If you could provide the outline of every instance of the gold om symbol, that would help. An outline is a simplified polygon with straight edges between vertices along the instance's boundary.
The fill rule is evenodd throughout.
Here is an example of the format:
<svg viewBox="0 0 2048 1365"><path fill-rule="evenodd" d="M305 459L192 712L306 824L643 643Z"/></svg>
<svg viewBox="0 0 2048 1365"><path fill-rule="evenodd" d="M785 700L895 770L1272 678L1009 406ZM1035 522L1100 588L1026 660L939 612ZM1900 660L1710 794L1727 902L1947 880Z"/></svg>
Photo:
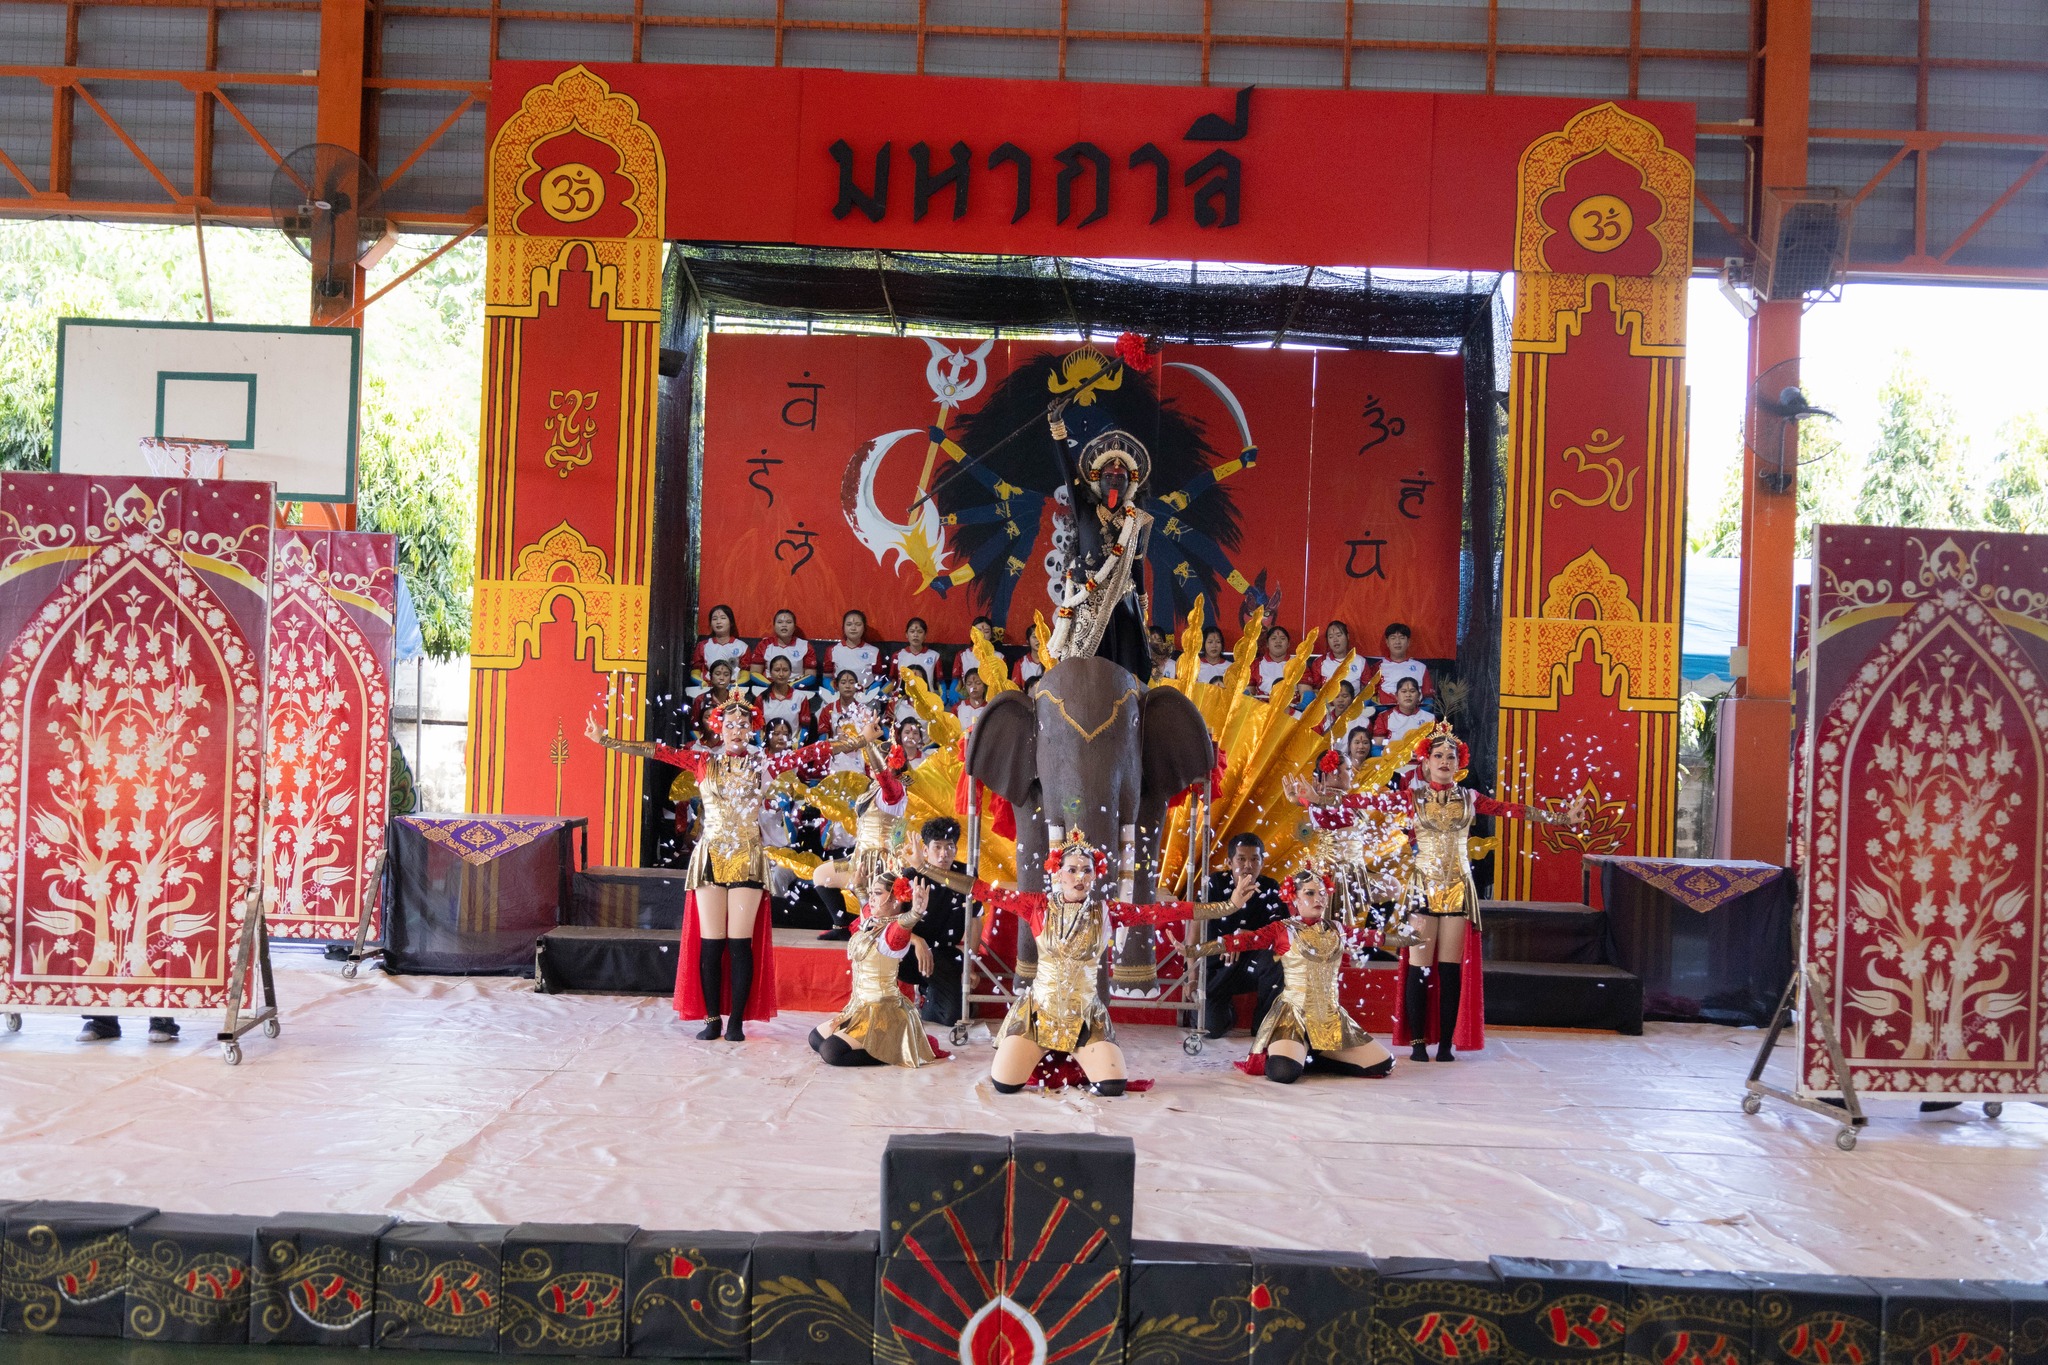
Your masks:
<svg viewBox="0 0 2048 1365"><path fill-rule="evenodd" d="M593 458L592 443L598 428L596 410L599 394L595 391L558 390L549 394L550 413L543 422L551 437L551 444L544 457L547 467L556 468L564 479L572 469L590 464Z"/></svg>
<svg viewBox="0 0 2048 1365"><path fill-rule="evenodd" d="M1617 512L1627 511L1633 504L1636 478L1641 469L1625 469L1623 459L1616 457L1599 460L1592 457L1603 456L1621 447L1622 437L1610 435L1605 429L1595 427L1584 446L1569 446L1563 452L1563 458L1576 463L1577 473L1598 475L1605 482L1600 496L1589 498L1562 488L1552 490L1549 496L1549 507L1560 508L1565 500L1587 508L1606 506Z"/></svg>
<svg viewBox="0 0 2048 1365"><path fill-rule="evenodd" d="M570 162L546 172L543 177L541 202L544 210L556 220L567 223L581 222L595 215L605 203L604 178L584 163Z"/></svg>
<svg viewBox="0 0 2048 1365"><path fill-rule="evenodd" d="M1574 240L1587 250L1603 254L1614 250L1624 244L1632 233L1632 212L1627 202L1611 194L1599 194L1587 197L1572 209L1569 218L1569 228Z"/></svg>

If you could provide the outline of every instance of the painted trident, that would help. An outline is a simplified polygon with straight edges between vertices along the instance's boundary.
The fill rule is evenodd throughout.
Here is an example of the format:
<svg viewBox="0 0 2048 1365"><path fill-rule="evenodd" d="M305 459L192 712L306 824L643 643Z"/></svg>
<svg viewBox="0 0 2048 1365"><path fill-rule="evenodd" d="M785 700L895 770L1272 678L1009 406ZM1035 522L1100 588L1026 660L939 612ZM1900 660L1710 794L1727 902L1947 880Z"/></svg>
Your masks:
<svg viewBox="0 0 2048 1365"><path fill-rule="evenodd" d="M925 376L939 409L935 423L928 428L895 430L863 444L850 460L842 480L842 510L852 531L886 569L896 562L908 562L920 576L919 592L939 581L950 587L950 573L943 522L935 504L924 496L940 453L957 462L965 453L945 435L953 411L980 392L988 376L986 359L994 344L991 338L970 350L956 349L929 337L925 341L931 353ZM882 462L900 440L920 435L927 437L927 451L906 524L884 515L876 500L875 483Z"/></svg>

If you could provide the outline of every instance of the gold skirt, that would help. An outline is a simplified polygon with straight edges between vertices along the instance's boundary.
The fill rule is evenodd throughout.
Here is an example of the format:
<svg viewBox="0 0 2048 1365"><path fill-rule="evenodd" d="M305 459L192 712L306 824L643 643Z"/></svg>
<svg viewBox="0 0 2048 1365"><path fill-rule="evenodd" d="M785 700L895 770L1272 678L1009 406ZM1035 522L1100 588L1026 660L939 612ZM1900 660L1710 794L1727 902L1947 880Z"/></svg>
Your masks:
<svg viewBox="0 0 2048 1365"><path fill-rule="evenodd" d="M1080 1044L1080 1035L1085 1029L1090 1043L1113 1041L1114 1036L1107 1010L1098 996L1092 997L1079 1013L1053 1012L1044 1009L1028 990L1012 1006L997 1032L997 1043L1009 1037L1024 1037L1045 1050L1072 1053Z"/></svg>
<svg viewBox="0 0 2048 1365"><path fill-rule="evenodd" d="M1289 1041L1298 1043L1313 1053L1332 1054L1368 1044L1374 1040L1340 1008L1306 1018L1302 1011L1282 997L1275 1002L1261 1022L1252 1045L1252 1052L1265 1053L1274 1041Z"/></svg>
<svg viewBox="0 0 2048 1365"><path fill-rule="evenodd" d="M764 885L766 869L759 838L728 846L715 847L712 839L701 839L693 852L686 871L685 886L692 891L708 885L729 886L745 882Z"/></svg>
<svg viewBox="0 0 2048 1365"><path fill-rule="evenodd" d="M908 999L899 993L888 999L862 1003L850 1003L825 1026L829 1032L844 1039L848 1045L863 1049L878 1060L894 1066L915 1068L938 1060L920 1020Z"/></svg>

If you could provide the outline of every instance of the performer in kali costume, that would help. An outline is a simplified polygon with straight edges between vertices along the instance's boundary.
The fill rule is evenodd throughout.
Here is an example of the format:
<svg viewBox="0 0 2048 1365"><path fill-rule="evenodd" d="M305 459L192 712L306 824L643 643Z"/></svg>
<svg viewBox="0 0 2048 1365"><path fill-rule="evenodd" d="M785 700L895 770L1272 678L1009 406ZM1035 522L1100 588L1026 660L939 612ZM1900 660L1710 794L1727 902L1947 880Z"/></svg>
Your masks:
<svg viewBox="0 0 2048 1365"><path fill-rule="evenodd" d="M1255 887L1240 882L1228 903L1204 904L1165 902L1149 906L1103 900L1096 891L1109 877L1108 855L1090 845L1077 829L1050 860L1052 889L1049 894L1008 892L976 880L972 896L984 904L1017 915L1033 932L1037 956L1035 976L1001 1024L990 1080L999 1093L1021 1091L1047 1052L1070 1053L1098 1095L1123 1095L1126 1085L1124 1062L1100 993L1100 980L1111 929L1130 925L1173 926L1189 920L1216 918L1242 906Z"/></svg>
<svg viewBox="0 0 2048 1365"><path fill-rule="evenodd" d="M1331 921L1332 884L1320 873L1305 869L1283 881L1281 895L1293 911L1292 916L1259 929L1229 935L1194 946L1190 957L1265 949L1273 952L1285 978L1282 991L1259 1023L1249 1060L1239 1065L1249 1073L1289 1085L1307 1071L1378 1078L1390 1073L1394 1058L1351 1019L1339 1003L1339 980L1348 945L1363 944L1367 932Z"/></svg>
<svg viewBox="0 0 2048 1365"><path fill-rule="evenodd" d="M1500 800L1457 784L1457 776L1468 764L1468 751L1447 722L1438 722L1425 744L1420 777L1407 791L1412 813L1408 930L1417 943L1407 949L1403 991L1395 1023L1394 1042L1413 1042L1412 1061L1427 1061L1428 1001L1433 990L1436 997L1437 1062L1455 1061L1454 1046L1472 1048L1483 1045L1483 1002L1477 934L1480 922L1479 902L1471 871L1468 843L1474 818L1485 815L1556 825L1576 825L1584 818L1584 796L1575 797L1563 810L1552 812Z"/></svg>
<svg viewBox="0 0 2048 1365"><path fill-rule="evenodd" d="M855 845L847 855L819 864L808 878L817 889L858 893L893 865L901 835L901 820L907 804L907 790L902 777L909 763L899 745L884 754L879 708L863 706L851 711L837 738L843 752L858 752L863 759L867 785L851 802L856 816L852 830ZM850 922L835 915L835 929L825 937L844 938L850 931Z"/></svg>
<svg viewBox="0 0 2048 1365"><path fill-rule="evenodd" d="M1151 678L1152 654L1145 626L1144 562L1154 518L1137 505L1149 480L1152 459L1144 443L1133 433L1118 426L1109 411L1092 403L1092 384L1102 381L1083 364L1054 385L1057 396L1047 413L1050 433L1066 464L1075 535L1074 554L1060 580L1051 585L1056 617L1046 650L1053 660L1099 655L1121 665L1143 682ZM1142 372L1145 354L1142 346L1120 347L1116 363Z"/></svg>
<svg viewBox="0 0 2048 1365"><path fill-rule="evenodd" d="M766 755L751 748L754 712L744 700L737 698L706 718L719 743L715 750L623 741L609 736L593 716L586 725L586 736L608 749L664 762L688 771L696 779L703 808L703 830L686 872L688 894L675 999L676 1012L684 1019L706 1019L698 1038L744 1041L743 1019L767 1020L775 1015L774 966L768 916L759 914L766 879L760 815L775 777L800 766L823 767L837 751L879 738L879 731Z"/></svg>
<svg viewBox="0 0 2048 1365"><path fill-rule="evenodd" d="M913 932L928 910L931 883L898 878L883 867L872 874L859 921L847 949L851 960L852 994L840 1012L810 1033L809 1043L827 1065L918 1067L939 1059L910 1000L898 989L898 972L903 958L918 947L928 967L931 952Z"/></svg>

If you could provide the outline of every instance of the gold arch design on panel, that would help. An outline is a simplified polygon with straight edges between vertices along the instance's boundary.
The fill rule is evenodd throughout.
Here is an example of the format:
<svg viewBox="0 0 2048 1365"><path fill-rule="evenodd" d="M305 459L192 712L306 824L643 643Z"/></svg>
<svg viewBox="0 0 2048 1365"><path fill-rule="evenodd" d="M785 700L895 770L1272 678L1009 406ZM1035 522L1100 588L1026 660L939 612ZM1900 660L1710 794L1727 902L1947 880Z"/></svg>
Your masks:
<svg viewBox="0 0 2048 1365"><path fill-rule="evenodd" d="M1597 551L1590 548L1549 579L1540 617L1511 618L1503 624L1501 704L1505 709L1552 710L1573 690L1573 670L1589 640L1602 670L1601 690L1623 711L1669 711L1675 709L1678 630L1676 623L1645 622L1623 579L1614 573ZM1590 616L1577 614L1583 605L1592 607Z"/></svg>
<svg viewBox="0 0 2048 1365"><path fill-rule="evenodd" d="M587 657L599 671L645 672L648 591L642 586L614 583L604 553L565 520L520 551L512 580L478 581L474 598L471 654L477 668L514 668L540 654L540 628L551 619L555 600L566 597L572 605L578 657Z"/></svg>
<svg viewBox="0 0 2048 1365"><path fill-rule="evenodd" d="M489 314L532 316L553 293L575 245L588 251L588 268L601 279L592 294L605 294L609 319L659 320L665 196L665 160L657 133L641 119L638 104L579 63L546 85L533 87L491 142L487 170L487 217L489 236L486 306ZM535 151L548 140L572 129L608 146L619 156L620 174L634 186L623 206L634 215L635 227L626 238L521 236L517 220L534 203L521 187L538 167Z"/></svg>

